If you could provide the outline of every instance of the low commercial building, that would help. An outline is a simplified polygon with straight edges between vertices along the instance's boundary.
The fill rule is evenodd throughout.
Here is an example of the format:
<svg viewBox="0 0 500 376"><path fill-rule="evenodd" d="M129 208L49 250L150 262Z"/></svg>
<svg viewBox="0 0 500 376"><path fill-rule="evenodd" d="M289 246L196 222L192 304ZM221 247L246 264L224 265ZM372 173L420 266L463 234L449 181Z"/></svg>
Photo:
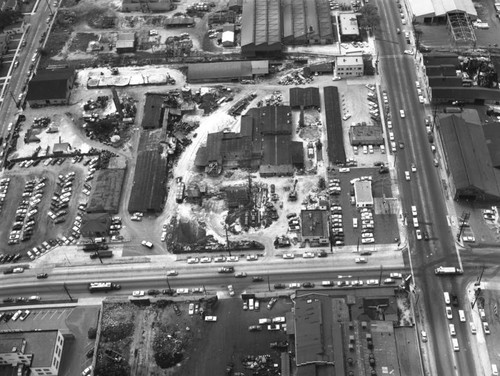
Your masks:
<svg viewBox="0 0 500 376"><path fill-rule="evenodd" d="M111 216L107 213L87 213L82 216L82 221L81 232L82 236L90 238L101 237L105 237L109 235L109 233L111 222Z"/></svg>
<svg viewBox="0 0 500 376"><path fill-rule="evenodd" d="M13 369L17 369L16 375L24 375L28 373L34 376L58 376L61 362L62 355L66 341L75 337L67 330L41 330L37 329L37 331L26 331L6 332L0 333L0 375L14 375Z"/></svg>
<svg viewBox="0 0 500 376"><path fill-rule="evenodd" d="M10 41L11 37L11 35L6 33L2 33L1 35L0 33L0 56L4 55L8 50L9 49L8 45Z"/></svg>
<svg viewBox="0 0 500 376"><path fill-rule="evenodd" d="M314 108L318 109L321 105L319 91L319 87L312 87L302 88L299 87L295 88L290 88L290 107L294 108Z"/></svg>
<svg viewBox="0 0 500 376"><path fill-rule="evenodd" d="M465 14L472 20L478 19L477 12L472 1L470 0L450 0L446 1L438 0L409 0L404 3L408 6L406 8L414 22L427 24L430 23L444 23L449 15L458 14Z"/></svg>
<svg viewBox="0 0 500 376"><path fill-rule="evenodd" d="M23 20L21 21L20 21L4 27L2 31L6 34L21 34L24 32L26 25L25 21Z"/></svg>
<svg viewBox="0 0 500 376"><path fill-rule="evenodd" d="M342 78L347 78L352 77L363 76L364 72L364 66L363 59L361 55L343 55L337 57L335 69L335 75Z"/></svg>
<svg viewBox="0 0 500 376"><path fill-rule="evenodd" d="M379 146L384 144L384 140L382 127L378 125L363 125L354 125L349 128L349 134L350 144L353 146L375 145Z"/></svg>
<svg viewBox="0 0 500 376"><path fill-rule="evenodd" d="M194 27L195 23L195 22L194 18L186 16L178 16L170 18L169 18L165 20L165 26L168 28L172 28L177 27L181 28L186 27Z"/></svg>
<svg viewBox="0 0 500 376"><path fill-rule="evenodd" d="M372 182L369 180L361 180L354 183L354 188L356 204L357 208L373 207L374 201L372 191Z"/></svg>
<svg viewBox="0 0 500 376"><path fill-rule="evenodd" d="M75 70L71 68L63 68L65 69L47 70L41 70L33 77L29 84L26 100L30 107L34 108L43 106L56 105L68 105L71 91L75 78Z"/></svg>
<svg viewBox="0 0 500 376"><path fill-rule="evenodd" d="M117 37L116 45L116 49L117 53L130 53L135 51L136 47L136 42L135 33L131 32L133 33L119 33Z"/></svg>
<svg viewBox="0 0 500 376"><path fill-rule="evenodd" d="M339 16L341 40L346 41L352 40L354 38L359 37L359 30L357 16L353 13L341 13Z"/></svg>
<svg viewBox="0 0 500 376"><path fill-rule="evenodd" d="M301 210L301 234L303 242L308 242L312 245L320 246L329 245L329 233L328 212L325 210Z"/></svg>
<svg viewBox="0 0 500 376"><path fill-rule="evenodd" d="M223 25L222 38L222 43L223 47L233 47L235 44L235 28L234 24L225 24L227 25Z"/></svg>

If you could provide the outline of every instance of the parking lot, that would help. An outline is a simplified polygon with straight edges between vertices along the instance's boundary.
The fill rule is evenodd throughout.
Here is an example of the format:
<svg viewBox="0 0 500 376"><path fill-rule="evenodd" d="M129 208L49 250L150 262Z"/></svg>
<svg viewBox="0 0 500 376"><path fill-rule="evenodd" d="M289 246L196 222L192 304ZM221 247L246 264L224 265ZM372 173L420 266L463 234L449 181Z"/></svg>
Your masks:
<svg viewBox="0 0 500 376"><path fill-rule="evenodd" d="M227 363L234 363L234 372L244 372L241 359L248 355L260 355L269 354L272 358L272 363L280 364L280 351L270 348L271 342L288 340L284 330L268 331L266 323L261 331L249 332L250 325L258 325L259 318L283 317L291 308L291 301L287 299L280 299L270 311L266 307L268 300L260 302L260 311L243 311L243 300L236 298L225 300L220 300L210 314L217 315L217 322L206 323L204 332L199 334L199 338L192 352L197 354L197 362L184 362L178 374L187 375L221 375L225 374ZM249 375L249 369L244 373Z"/></svg>

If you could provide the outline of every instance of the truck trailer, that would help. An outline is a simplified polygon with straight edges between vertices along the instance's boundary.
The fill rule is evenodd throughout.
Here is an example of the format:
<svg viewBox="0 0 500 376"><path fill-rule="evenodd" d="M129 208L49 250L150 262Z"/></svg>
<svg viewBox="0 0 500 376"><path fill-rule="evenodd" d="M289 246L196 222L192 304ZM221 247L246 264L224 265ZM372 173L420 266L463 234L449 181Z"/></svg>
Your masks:
<svg viewBox="0 0 500 376"><path fill-rule="evenodd" d="M447 267L439 266L439 267L435 269L435 274L438 275L451 275L462 274L463 272L462 270L456 267Z"/></svg>

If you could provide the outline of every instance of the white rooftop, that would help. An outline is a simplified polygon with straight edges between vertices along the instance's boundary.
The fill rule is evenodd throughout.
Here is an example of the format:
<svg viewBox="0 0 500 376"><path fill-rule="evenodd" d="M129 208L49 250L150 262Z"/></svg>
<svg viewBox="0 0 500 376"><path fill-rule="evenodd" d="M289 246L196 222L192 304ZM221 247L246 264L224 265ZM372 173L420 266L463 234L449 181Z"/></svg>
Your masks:
<svg viewBox="0 0 500 376"><path fill-rule="evenodd" d="M477 17L477 12L471 0L410 0L410 4L414 17L431 16L443 16L447 13L458 11L461 11L466 13Z"/></svg>

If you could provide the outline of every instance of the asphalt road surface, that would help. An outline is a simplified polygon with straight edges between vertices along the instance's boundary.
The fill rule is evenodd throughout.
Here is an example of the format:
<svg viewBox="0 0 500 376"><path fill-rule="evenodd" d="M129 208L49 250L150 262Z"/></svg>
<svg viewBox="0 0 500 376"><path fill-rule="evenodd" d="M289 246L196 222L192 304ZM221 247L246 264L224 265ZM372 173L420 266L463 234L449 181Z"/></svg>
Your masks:
<svg viewBox="0 0 500 376"><path fill-rule="evenodd" d="M404 34L405 30L411 31L411 26L401 24L401 19L396 2L391 0L380 0L376 2L383 20L381 30L377 33L382 89L387 89L396 139L405 143L405 148L397 151L395 166L398 173L402 204L408 219L409 246L416 279L415 283L426 320L426 330L429 337L429 352L432 374L441 375L475 375L474 361L471 352L465 350L467 325L458 325L457 311L453 321L457 329L457 339L463 346L460 352L454 352L451 347L451 339L448 328L449 321L446 317L442 291L458 292L458 285L455 277L437 277L434 273L434 268L441 265L448 266L459 266L454 243L454 237L448 224L446 207L440 179L436 168L433 163L434 156L431 151L425 127L425 115L424 106L419 103L416 88L417 79L414 56L402 54L404 50L413 48L406 43ZM411 205L417 205L420 229L429 232L430 241L417 240L411 219ZM417 165L417 173L411 173L411 181L405 181L404 171L410 171L412 162ZM399 112L402 108L405 112L405 118L401 118ZM402 29L402 34L397 34L396 28Z"/></svg>

